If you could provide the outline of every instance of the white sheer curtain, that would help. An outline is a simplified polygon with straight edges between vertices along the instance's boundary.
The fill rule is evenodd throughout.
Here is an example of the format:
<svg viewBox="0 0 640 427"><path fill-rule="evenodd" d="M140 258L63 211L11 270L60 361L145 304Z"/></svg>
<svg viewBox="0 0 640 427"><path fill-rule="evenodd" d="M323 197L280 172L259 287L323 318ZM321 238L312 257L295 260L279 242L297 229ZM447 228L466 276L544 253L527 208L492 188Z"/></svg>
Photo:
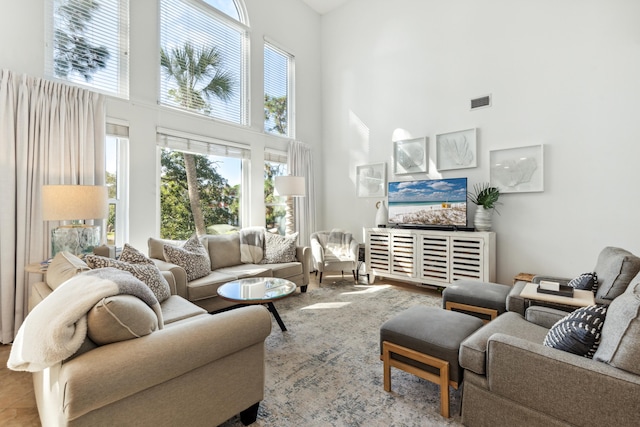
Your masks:
<svg viewBox="0 0 640 427"><path fill-rule="evenodd" d="M295 198L294 208L295 214L295 229L299 231L299 244L303 246L310 246L310 234L315 231L316 215L315 199L316 199L314 180L312 156L312 151L308 144L295 141L290 141L288 149L288 171L291 176L305 176L306 197L301 197Z"/></svg>
<svg viewBox="0 0 640 427"><path fill-rule="evenodd" d="M0 187L0 198L2 205L0 212L0 342L7 343L12 341L27 312L27 301L30 284L43 278L38 274L27 274L24 269L27 264L40 261L50 256L50 229L58 223L45 223L41 216L41 187L46 184L70 184L103 185L105 175L104 147L105 139L105 115L104 96L86 90L23 75L19 76L7 70L1 70L0 75Z"/></svg>

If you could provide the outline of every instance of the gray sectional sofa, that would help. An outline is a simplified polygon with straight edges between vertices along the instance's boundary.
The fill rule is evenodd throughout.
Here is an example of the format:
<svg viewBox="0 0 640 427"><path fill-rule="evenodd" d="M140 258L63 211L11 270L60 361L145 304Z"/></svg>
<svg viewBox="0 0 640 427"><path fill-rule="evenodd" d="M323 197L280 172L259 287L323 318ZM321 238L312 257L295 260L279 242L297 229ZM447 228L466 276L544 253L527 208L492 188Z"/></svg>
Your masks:
<svg viewBox="0 0 640 427"><path fill-rule="evenodd" d="M171 271L175 278L177 294L210 312L220 311L234 304L217 296L217 289L223 284L240 278L255 277L274 277L287 279L295 283L305 292L309 283L309 275L312 268L311 251L309 247L296 247L296 260L292 262L262 264L242 263L241 257L239 232L230 234L201 236L200 241L208 250L211 266L211 273L203 277L188 282L186 271L182 267L166 261L163 249L165 244L179 244L183 242L150 238L148 242L148 254L161 271Z"/></svg>
<svg viewBox="0 0 640 427"><path fill-rule="evenodd" d="M468 426L588 426L601 425L634 426L640 425L640 413L636 409L640 400L640 258L620 248L605 248L600 255L596 267L600 286L595 297L599 303L608 307L601 333L601 341L592 359L543 345L545 338L555 322L566 316L567 312L548 307L533 306L526 309L513 293L509 311L499 316L464 340L460 348L459 362L464 369L464 397L462 403L462 422Z"/></svg>

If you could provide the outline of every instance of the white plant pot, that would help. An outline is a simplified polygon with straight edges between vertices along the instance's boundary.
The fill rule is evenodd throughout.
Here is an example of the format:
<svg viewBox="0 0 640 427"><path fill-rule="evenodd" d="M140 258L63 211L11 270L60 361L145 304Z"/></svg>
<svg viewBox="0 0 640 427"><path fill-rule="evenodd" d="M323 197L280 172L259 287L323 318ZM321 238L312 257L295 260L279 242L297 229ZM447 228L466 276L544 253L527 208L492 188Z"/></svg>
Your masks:
<svg viewBox="0 0 640 427"><path fill-rule="evenodd" d="M478 206L475 214L474 221L474 226L477 231L490 231L492 226L492 209L486 209L482 206Z"/></svg>

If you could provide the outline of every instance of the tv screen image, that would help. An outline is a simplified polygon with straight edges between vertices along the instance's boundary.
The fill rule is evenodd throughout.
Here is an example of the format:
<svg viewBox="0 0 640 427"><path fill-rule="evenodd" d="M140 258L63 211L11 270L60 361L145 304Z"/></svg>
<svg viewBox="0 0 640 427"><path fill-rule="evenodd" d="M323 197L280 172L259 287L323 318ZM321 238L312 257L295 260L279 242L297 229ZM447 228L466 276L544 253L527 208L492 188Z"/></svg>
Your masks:
<svg viewBox="0 0 640 427"><path fill-rule="evenodd" d="M454 227L460 226L464 227L467 223L467 178L449 178L447 179L435 179L389 182L388 187L388 207L389 223L401 225L417 226Z"/></svg>

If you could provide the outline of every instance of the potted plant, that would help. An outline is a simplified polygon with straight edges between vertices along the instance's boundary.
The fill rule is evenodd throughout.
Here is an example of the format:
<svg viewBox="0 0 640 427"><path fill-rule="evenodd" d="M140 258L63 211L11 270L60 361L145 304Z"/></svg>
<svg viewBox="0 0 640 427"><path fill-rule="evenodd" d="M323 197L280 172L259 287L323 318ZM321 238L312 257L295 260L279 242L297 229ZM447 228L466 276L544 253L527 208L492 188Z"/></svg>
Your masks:
<svg viewBox="0 0 640 427"><path fill-rule="evenodd" d="M490 186L490 183L480 183L473 186L473 191L468 192L468 199L470 201L478 206L474 219L474 225L477 231L489 231L491 228L492 211L495 210L499 213L496 208L496 205L500 204L498 200L500 196L500 192L498 188Z"/></svg>

